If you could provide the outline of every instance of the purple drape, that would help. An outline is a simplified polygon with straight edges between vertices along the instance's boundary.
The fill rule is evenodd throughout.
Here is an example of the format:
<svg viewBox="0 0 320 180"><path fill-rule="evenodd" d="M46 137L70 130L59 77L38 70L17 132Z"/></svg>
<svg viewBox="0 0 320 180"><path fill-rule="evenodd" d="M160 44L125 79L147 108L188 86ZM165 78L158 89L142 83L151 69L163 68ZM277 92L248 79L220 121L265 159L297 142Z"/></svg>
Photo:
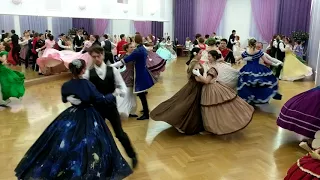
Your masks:
<svg viewBox="0 0 320 180"><path fill-rule="evenodd" d="M158 38L159 37L163 37L164 35L163 22L160 22L152 21L152 25L151 29L152 29L151 31L154 36Z"/></svg>
<svg viewBox="0 0 320 180"><path fill-rule="evenodd" d="M10 32L13 28L14 30L14 16L12 15L0 15L0 30L5 30L5 32Z"/></svg>
<svg viewBox="0 0 320 180"><path fill-rule="evenodd" d="M201 35L209 34L209 35L216 31L217 31L218 27L219 26L224 13L227 0L197 0L195 6L195 12L193 15L195 25L194 23L195 32L198 33L203 34ZM188 13L190 12L185 12ZM188 27L191 28L193 27Z"/></svg>
<svg viewBox="0 0 320 180"><path fill-rule="evenodd" d="M134 25L136 32L138 32L143 36L145 37L149 35L150 33L151 35L151 26L152 22L150 21L134 21Z"/></svg>
<svg viewBox="0 0 320 180"><path fill-rule="evenodd" d="M264 41L269 42L272 38L273 35L277 33L277 17L278 13L279 1L277 0L267 0L269 1L263 0L251 0L252 12L253 17L255 25L259 33L263 39Z"/></svg>
<svg viewBox="0 0 320 180"><path fill-rule="evenodd" d="M72 29L72 18L62 17L52 17L52 32L55 38L57 38L61 33L68 34L70 29Z"/></svg>
<svg viewBox="0 0 320 180"><path fill-rule="evenodd" d="M84 28L84 30L88 32L90 34L94 33L93 32L93 19L83 18L73 18L72 21L72 26L75 28Z"/></svg>
<svg viewBox="0 0 320 180"><path fill-rule="evenodd" d="M26 30L34 30L36 32L41 33L45 33L45 29L46 31L48 28L48 26L47 17L35 16L19 16L20 26L20 32L22 33Z"/></svg>
<svg viewBox="0 0 320 180"><path fill-rule="evenodd" d="M94 19L94 23L93 34L100 35L100 36L103 35L109 24L109 21L111 20L105 19Z"/></svg>
<svg viewBox="0 0 320 180"><path fill-rule="evenodd" d="M294 31L302 31L307 32L309 31L310 21L310 16L311 6L312 0L280 0L279 11L279 16L278 14L279 19L277 25L278 23L278 33L280 33L284 35L289 35Z"/></svg>
<svg viewBox="0 0 320 180"><path fill-rule="evenodd" d="M195 36L194 27L195 24L194 19L195 13L194 15L195 9L195 5L197 1L193 0L175 0L173 5L174 7L173 12L174 10L174 34L175 38L177 38L179 42L185 42L187 36L188 37L192 38Z"/></svg>

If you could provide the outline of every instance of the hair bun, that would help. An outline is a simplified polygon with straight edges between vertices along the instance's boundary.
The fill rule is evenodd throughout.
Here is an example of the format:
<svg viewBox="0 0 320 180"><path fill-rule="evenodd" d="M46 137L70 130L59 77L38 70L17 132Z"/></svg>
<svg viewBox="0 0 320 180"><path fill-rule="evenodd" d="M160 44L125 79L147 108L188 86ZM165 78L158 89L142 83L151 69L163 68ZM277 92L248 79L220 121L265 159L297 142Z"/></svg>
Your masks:
<svg viewBox="0 0 320 180"><path fill-rule="evenodd" d="M72 61L72 65L74 65L77 69L81 68L82 64L80 60L76 59Z"/></svg>

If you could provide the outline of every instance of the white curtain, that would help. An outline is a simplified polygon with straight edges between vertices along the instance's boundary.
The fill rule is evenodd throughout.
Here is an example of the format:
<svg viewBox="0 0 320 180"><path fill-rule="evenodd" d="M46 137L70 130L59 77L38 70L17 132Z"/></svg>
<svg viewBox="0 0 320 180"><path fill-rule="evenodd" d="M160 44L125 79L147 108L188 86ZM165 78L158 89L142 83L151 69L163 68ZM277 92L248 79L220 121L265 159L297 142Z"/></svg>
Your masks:
<svg viewBox="0 0 320 180"><path fill-rule="evenodd" d="M312 5L311 15L310 28L310 33L308 47L308 65L314 69L317 73L315 74L316 76L316 84L319 85L320 85L320 51L319 53L320 47L320 23L319 25L320 19L320 1L318 0L313 0Z"/></svg>

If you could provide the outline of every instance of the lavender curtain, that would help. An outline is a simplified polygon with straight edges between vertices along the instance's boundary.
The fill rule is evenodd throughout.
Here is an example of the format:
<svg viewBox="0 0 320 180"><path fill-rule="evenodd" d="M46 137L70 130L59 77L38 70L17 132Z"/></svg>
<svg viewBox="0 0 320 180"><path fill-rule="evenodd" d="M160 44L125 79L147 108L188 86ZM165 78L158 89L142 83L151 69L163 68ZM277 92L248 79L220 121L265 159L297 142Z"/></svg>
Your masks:
<svg viewBox="0 0 320 180"><path fill-rule="evenodd" d="M309 31L310 21L310 16L311 6L312 0L280 0L278 20L278 33L280 33L284 35L289 35L294 31L302 31L307 32Z"/></svg>
<svg viewBox="0 0 320 180"><path fill-rule="evenodd" d="M10 32L13 28L14 30L14 16L12 15L0 15L0 30L5 30L5 32Z"/></svg>
<svg viewBox="0 0 320 180"><path fill-rule="evenodd" d="M264 41L268 42L272 39L273 35L277 33L277 17L278 13L279 1L277 0L267 0L269 1L263 0L251 0L252 13L254 21L251 23L254 23L261 36Z"/></svg>
<svg viewBox="0 0 320 180"><path fill-rule="evenodd" d="M93 34L100 35L100 36L103 35L107 28L110 20L106 19L94 19L93 23L94 25L93 30Z"/></svg>
<svg viewBox="0 0 320 180"><path fill-rule="evenodd" d="M91 34L93 33L93 31L94 20L93 19L85 18L73 18L72 21L72 27L75 28L84 28L86 32L87 31L90 35Z"/></svg>
<svg viewBox="0 0 320 180"><path fill-rule="evenodd" d="M222 18L224 14L224 11L226 6L227 0L197 0L195 6L195 13L193 17L195 19L194 21L195 25L194 23L195 32L198 33L205 35L206 34L211 34L217 30L220 24Z"/></svg>
<svg viewBox="0 0 320 180"><path fill-rule="evenodd" d="M53 27L52 32L54 36L54 37L58 37L58 35L62 33L67 34L68 34L69 31L72 27L72 18L56 17L52 17L52 25Z"/></svg>
<svg viewBox="0 0 320 180"><path fill-rule="evenodd" d="M134 21L134 25L136 32L138 32L143 36L145 37L149 35L150 33L151 35L151 31L152 27L151 29L152 22L150 21Z"/></svg>
<svg viewBox="0 0 320 180"><path fill-rule="evenodd" d="M21 33L25 31L26 30L34 30L36 32L41 33L45 33L45 29L46 31L48 28L48 26L47 17L33 16L19 16L20 26L20 31Z"/></svg>
<svg viewBox="0 0 320 180"><path fill-rule="evenodd" d="M158 38L159 37L163 37L164 33L163 26L163 22L160 22L152 21L151 27L151 31L154 36Z"/></svg>
<svg viewBox="0 0 320 180"><path fill-rule="evenodd" d="M175 38L173 39L177 38L179 42L185 42L186 37L188 37L192 38L195 36L194 27L195 24L194 19L195 13L195 8L194 8L197 1L193 0L175 0L173 5L174 21L174 34Z"/></svg>

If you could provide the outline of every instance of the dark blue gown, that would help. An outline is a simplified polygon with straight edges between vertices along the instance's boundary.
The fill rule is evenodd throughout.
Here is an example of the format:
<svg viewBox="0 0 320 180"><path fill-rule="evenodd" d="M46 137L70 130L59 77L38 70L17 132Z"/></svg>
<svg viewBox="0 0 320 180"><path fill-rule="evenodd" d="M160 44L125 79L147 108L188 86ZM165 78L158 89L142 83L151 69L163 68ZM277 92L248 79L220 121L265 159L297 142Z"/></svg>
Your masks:
<svg viewBox="0 0 320 180"><path fill-rule="evenodd" d="M77 106L73 105L60 114L48 127L28 151L15 170L18 179L34 179L51 180L55 179L68 180L102 180L110 179L115 180L122 179L130 175L132 171L130 167L120 153L108 128L104 120L92 105L97 103L103 105L108 101L108 98L100 94L92 83L84 79L73 79L63 84L62 89L62 99L66 104L68 95L74 95L83 102Z"/></svg>
<svg viewBox="0 0 320 180"><path fill-rule="evenodd" d="M239 96L250 104L261 104L268 103L271 98L277 99L281 99L281 95L278 92L278 79L274 76L272 71L267 67L259 63L260 59L265 54L261 51L260 51L253 55L248 54L246 51L242 55L243 58L248 57L252 57L252 60L248 61L246 65L241 69L239 73L238 86L237 88Z"/></svg>

